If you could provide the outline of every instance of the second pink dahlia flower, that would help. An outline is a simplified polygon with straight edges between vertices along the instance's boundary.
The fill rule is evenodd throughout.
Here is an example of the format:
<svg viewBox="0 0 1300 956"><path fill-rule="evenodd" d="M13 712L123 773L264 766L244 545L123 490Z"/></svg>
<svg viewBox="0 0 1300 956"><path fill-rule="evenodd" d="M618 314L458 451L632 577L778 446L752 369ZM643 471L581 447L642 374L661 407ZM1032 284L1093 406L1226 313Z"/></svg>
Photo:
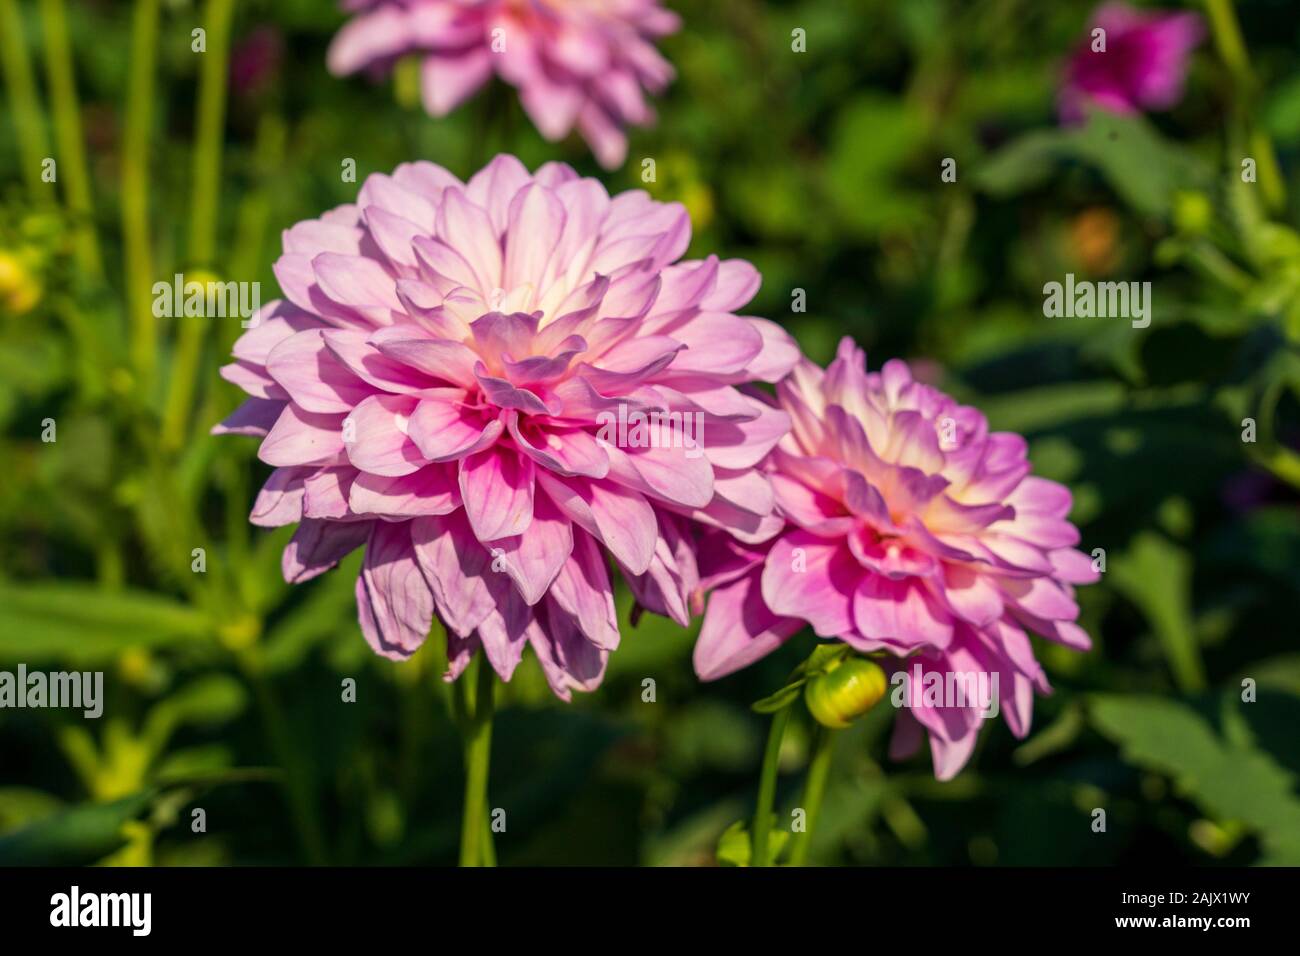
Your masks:
<svg viewBox="0 0 1300 956"><path fill-rule="evenodd" d="M1076 549L1080 534L1068 519L1072 495L1059 484L1031 475L1023 437L990 431L984 415L915 380L906 364L896 360L868 375L864 355L847 337L826 372L804 359L777 389L779 406L791 417L791 432L778 443L766 465L786 527L778 536L760 544L741 542L718 530L702 534L699 555L703 589L713 588L695 654L695 669L704 680L725 676L771 652L807 624L821 637L838 639L865 653L885 652L907 703L896 720L891 754L903 757L929 733L936 775L946 780L958 772L972 752L988 701L958 703L926 693L950 680L997 676L998 706L1016 736L1028 734L1034 691L1051 691L1031 648L1029 631L1075 649L1088 650L1090 639L1078 625L1073 586L1097 580L1089 557Z"/></svg>
<svg viewBox="0 0 1300 956"><path fill-rule="evenodd" d="M556 163L529 173L514 157L500 156L465 184L436 164L417 162L367 178L356 201L286 230L275 272L287 299L264 307L258 324L240 338L222 375L252 396L215 431L263 436L259 457L276 468L258 497L250 520L265 527L299 523L282 559L285 578L297 583L321 574L358 546L367 549L356 592L361 629L376 653L401 660L424 642L435 613L448 628L450 677L456 677L480 648L502 679L509 679L527 643L534 649L557 696L595 687L620 636L606 554L622 569L641 605L686 623L698 577L687 521L705 522L755 542L777 531L771 487L755 467L788 429L787 415L737 388L752 380L774 381L787 373L799 355L793 341L771 321L732 314L754 296L760 275L744 260L679 261L691 239L685 209L631 191L611 198L600 184ZM689 426L655 431L636 426L656 417Z"/></svg>
<svg viewBox="0 0 1300 956"><path fill-rule="evenodd" d="M422 56L422 95L430 115L445 116L494 75L518 89L521 104L540 133L551 142L561 140L576 126L602 165L612 169L623 163L628 147L624 127L653 123L654 114L643 92L662 93L674 76L673 68L657 53L653 40L678 30L680 20L656 0L344 0L344 7L355 15L336 37L328 53L328 67L335 75L386 71L399 57L413 53Z"/></svg>
<svg viewBox="0 0 1300 956"><path fill-rule="evenodd" d="M1059 114L1066 124L1081 121L1089 104L1113 113L1127 114L1172 108L1181 97L1190 54L1204 35L1203 21L1197 14L1188 12L1140 11L1119 3L1108 3L1093 13L1088 35L1070 59L1059 97ZM1104 30L1105 50L1094 49L1093 33L1097 30Z"/></svg>

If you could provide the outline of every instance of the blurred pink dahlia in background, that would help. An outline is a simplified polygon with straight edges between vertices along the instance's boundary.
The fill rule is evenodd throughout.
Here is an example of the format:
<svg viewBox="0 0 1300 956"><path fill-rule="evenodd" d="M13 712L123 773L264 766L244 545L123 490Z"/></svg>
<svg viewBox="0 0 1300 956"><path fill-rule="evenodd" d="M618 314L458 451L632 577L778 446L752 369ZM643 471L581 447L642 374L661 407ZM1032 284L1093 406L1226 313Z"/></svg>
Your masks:
<svg viewBox="0 0 1300 956"><path fill-rule="evenodd" d="M1090 558L1076 549L1080 535L1068 519L1072 496L1064 486L1031 475L1022 436L990 432L984 415L915 380L906 363L894 360L868 375L864 355L847 337L826 372L804 359L777 388L778 402L793 424L765 463L786 528L765 543L744 543L716 530L702 534L698 547L702 589L713 589L694 657L697 673L706 680L725 676L771 652L807 624L822 638L835 638L864 653L883 652L890 675L903 672L909 695L896 720L891 755L900 758L915 750L928 730L936 775L946 780L958 772L972 753L987 702L972 700L961 706L925 695L925 684L951 675L997 677L998 706L1015 736L1029 732L1034 691L1051 692L1032 650L1027 631L1081 651L1090 648L1089 638L1078 625L1073 586L1097 580Z"/></svg>
<svg viewBox="0 0 1300 956"><path fill-rule="evenodd" d="M1190 53L1204 36L1203 22L1197 14L1189 12L1138 11L1124 4L1109 3L1094 12L1086 38L1069 61L1059 97L1059 109L1062 122L1075 123L1084 119L1088 105L1121 114L1170 109L1181 99ZM1101 37L1093 36L1098 29L1105 32ZM1104 50L1098 47L1104 38Z"/></svg>
<svg viewBox="0 0 1300 956"><path fill-rule="evenodd" d="M282 558L286 580L306 582L359 546L367 549L356 592L361 629L376 653L400 660L423 643L435 613L447 628L451 680L480 648L500 676L509 680L527 642L533 647L557 696L595 687L620 637L606 555L613 555L642 606L688 623L688 599L700 586L688 522L703 522L757 543L778 530L771 485L755 467L789 428L788 416L736 386L784 377L799 357L792 339L771 321L734 315L757 291L760 275L744 260L679 261L690 240L685 209L630 191L611 198L600 184L554 162L531 174L513 157L499 156L466 183L431 162L410 163L366 179L356 201L286 230L275 272L286 298L262 308L259 323L240 338L222 375L252 396L214 431L263 436L259 457L275 468L251 511L255 525L299 525ZM670 440L625 426L657 414L692 423Z"/></svg>
<svg viewBox="0 0 1300 956"><path fill-rule="evenodd" d="M433 116L445 116L487 82L493 73L519 90L521 104L540 133L551 142L564 138L576 126L604 168L616 168L624 162L627 146L625 126L651 124L655 117L642 92L662 93L674 76L673 68L658 53L652 41L679 29L680 19L656 0L344 0L343 7L354 15L335 38L328 53L328 69L337 76L364 70L379 75L405 54L422 55L422 91L425 108Z"/></svg>

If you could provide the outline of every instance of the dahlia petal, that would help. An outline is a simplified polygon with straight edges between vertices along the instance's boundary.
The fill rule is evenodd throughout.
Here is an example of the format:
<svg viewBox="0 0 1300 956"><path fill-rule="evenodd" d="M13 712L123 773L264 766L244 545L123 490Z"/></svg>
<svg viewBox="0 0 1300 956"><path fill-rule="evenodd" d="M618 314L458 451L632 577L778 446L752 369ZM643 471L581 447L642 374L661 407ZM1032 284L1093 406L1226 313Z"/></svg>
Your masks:
<svg viewBox="0 0 1300 956"><path fill-rule="evenodd" d="M436 208L429 198L414 189L408 188L400 183L393 177L377 172L367 177L358 194L358 207L366 213L373 207L378 207L392 214L412 221L427 233L433 233L436 219Z"/></svg>
<svg viewBox="0 0 1300 956"><path fill-rule="evenodd" d="M537 184L532 184L519 191L510 204L505 246L503 286L510 290L527 282L540 287L547 265L563 232L566 216L563 204L553 191Z"/></svg>
<svg viewBox="0 0 1300 956"><path fill-rule="evenodd" d="M339 519L349 517L348 496L350 487L357 473L353 468L336 466L317 470L304 479L303 513L306 517L324 519L332 518Z"/></svg>
<svg viewBox="0 0 1300 956"><path fill-rule="evenodd" d="M248 398L229 415L209 431L211 435L233 434L265 437L278 419L285 405L285 401Z"/></svg>
<svg viewBox="0 0 1300 956"><path fill-rule="evenodd" d="M358 613L363 635L376 653L394 660L402 660L411 656L425 640L432 622L433 604L432 596L415 557L410 522L394 523L378 521L373 524L360 577L357 584Z"/></svg>
<svg viewBox="0 0 1300 956"><path fill-rule="evenodd" d="M854 595L853 610L857 631L869 639L893 644L906 649L924 644L943 649L952 641L954 628L950 618L927 593L925 588L917 579L893 580L879 575L868 575L861 580Z"/></svg>
<svg viewBox="0 0 1300 956"><path fill-rule="evenodd" d="M421 66L421 82L422 100L427 112L436 117L445 116L487 82L491 74L491 52L485 47L471 49L458 55L431 54L426 56Z"/></svg>
<svg viewBox="0 0 1300 956"><path fill-rule="evenodd" d="M237 359L257 365L265 365L267 357L275 346L296 332L322 325L321 320L282 300L275 300L260 309L252 318L250 327L240 335L232 347L232 355Z"/></svg>
<svg viewBox="0 0 1300 956"><path fill-rule="evenodd" d="M412 518L424 515L444 515L462 507L455 469L451 466L434 464L407 475L389 476L361 473L351 485L348 501L351 510L357 514L401 518Z"/></svg>
<svg viewBox="0 0 1300 956"><path fill-rule="evenodd" d="M809 622L819 637L833 637L853 632L855 628L852 613L853 597L861 571L847 548L842 543L830 542L803 531L795 531L777 540L768 555L761 578L762 595L769 608L777 615L800 618Z"/></svg>
<svg viewBox="0 0 1300 956"><path fill-rule="evenodd" d="M366 207L365 216L368 232L390 263L399 270L414 270L419 263L413 246L413 239L425 235L426 230L411 220L383 208L376 204Z"/></svg>
<svg viewBox="0 0 1300 956"><path fill-rule="evenodd" d="M284 408L276 422L259 447L258 456L263 462L275 466L305 465L329 461L343 451L342 424L346 416L342 414L322 414L309 412L289 402Z"/></svg>
<svg viewBox="0 0 1300 956"><path fill-rule="evenodd" d="M427 399L420 402L411 415L408 425L408 434L427 460L437 462L458 460L490 447L504 431L504 426L498 418L484 422L480 413L451 401Z"/></svg>
<svg viewBox="0 0 1300 956"><path fill-rule="evenodd" d="M443 515L416 518L411 524L411 535L415 554L432 594L440 618L451 632L467 639L488 614L494 603L493 593L488 589L486 575L493 574L490 568L491 558L487 550L476 540L462 509Z"/></svg>
<svg viewBox="0 0 1300 956"><path fill-rule="evenodd" d="M364 256L352 256L326 252L312 258L312 269L321 290L332 301L341 306L354 309L371 317L384 310L402 311L402 304L396 295L394 278L378 261Z"/></svg>
<svg viewBox="0 0 1300 956"><path fill-rule="evenodd" d="M322 329L309 329L294 334L283 340L272 349L266 360L267 371L297 405L310 412L323 413L348 412L358 403L374 393L375 388L355 375L326 348Z"/></svg>
<svg viewBox="0 0 1300 956"><path fill-rule="evenodd" d="M654 510L641 493L607 482L593 482L578 478L560 479L543 470L537 473L537 479L551 499L576 523L603 543L619 563L633 574L644 574L650 564L658 535L658 526Z"/></svg>
<svg viewBox="0 0 1300 956"><path fill-rule="evenodd" d="M459 484L468 519L479 541L488 542L523 533L533 518L534 500L535 466L530 458L494 447L465 457L460 463Z"/></svg>
<svg viewBox="0 0 1300 956"><path fill-rule="evenodd" d="M803 622L796 618L778 616L769 610L761 596L761 573L755 572L742 577L734 583L716 590L711 594L699 636L693 652L693 663L697 676L706 682L724 677L771 653L802 628Z"/></svg>
<svg viewBox="0 0 1300 956"><path fill-rule="evenodd" d="M955 614L977 627L984 627L1002 616L1004 607L1001 592L988 575L978 573L961 564L947 564L945 568L943 596Z"/></svg>
<svg viewBox="0 0 1300 956"><path fill-rule="evenodd" d="M512 579L528 605L535 605L548 590L573 550L573 530L569 519L544 494L534 497L532 519L522 534L498 539L492 542L491 551L494 558L494 567L499 567Z"/></svg>
<svg viewBox="0 0 1300 956"><path fill-rule="evenodd" d="M1100 572L1094 567L1093 558L1087 554L1070 548L1053 549L1048 555L1054 576L1068 584L1085 584L1094 583L1100 579Z"/></svg>
<svg viewBox="0 0 1300 956"><path fill-rule="evenodd" d="M281 567L285 581L292 584L302 583L316 577L335 566L345 557L357 548L366 544L371 534L370 522L344 522L309 518L302 521L282 554Z"/></svg>
<svg viewBox="0 0 1300 956"><path fill-rule="evenodd" d="M421 402L416 398L406 395L377 394L364 399L347 417L353 433L353 439L346 444L349 461L362 472L393 477L411 474L427 463L418 446L407 434L409 418Z"/></svg>
<svg viewBox="0 0 1300 956"><path fill-rule="evenodd" d="M219 373L222 378L238 387L252 398L282 402L289 399L289 393L275 381L263 367L242 361L221 366Z"/></svg>
<svg viewBox="0 0 1300 956"><path fill-rule="evenodd" d="M305 492L304 483L306 476L312 473L313 469L298 467L281 467L273 471L259 492L249 516L250 523L264 527L277 527L293 523L301 519Z"/></svg>
<svg viewBox="0 0 1300 956"><path fill-rule="evenodd" d="M416 369L430 376L459 386L472 387L476 384L475 365L479 363L478 355L463 343L441 339L420 338L409 335L400 339L396 329L381 337L375 337L372 341L383 354L396 362Z"/></svg>
<svg viewBox="0 0 1300 956"><path fill-rule="evenodd" d="M583 634L595 645L606 650L615 650L619 642L619 632L613 593L605 561L594 538L579 528L572 531L572 550L561 567L548 593L551 599L572 617Z"/></svg>
<svg viewBox="0 0 1300 956"><path fill-rule="evenodd" d="M443 242L456 248L475 272L478 291L486 293L499 286L502 275L502 251L494 229L486 211L469 200L460 189L450 188L445 191L438 213L437 235Z"/></svg>
<svg viewBox="0 0 1300 956"><path fill-rule="evenodd" d="M709 460L700 454L698 450L681 447L634 448L626 452L606 443L604 449L610 460L611 476L645 494L689 508L705 507L713 497L713 472Z"/></svg>

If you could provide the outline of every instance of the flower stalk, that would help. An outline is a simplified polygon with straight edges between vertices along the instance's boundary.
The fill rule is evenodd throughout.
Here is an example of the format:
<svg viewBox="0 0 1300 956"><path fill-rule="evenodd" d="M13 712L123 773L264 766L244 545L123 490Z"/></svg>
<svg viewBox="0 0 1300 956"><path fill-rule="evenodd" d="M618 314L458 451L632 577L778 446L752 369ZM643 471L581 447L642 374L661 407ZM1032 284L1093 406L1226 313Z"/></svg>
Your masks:
<svg viewBox="0 0 1300 956"><path fill-rule="evenodd" d="M143 394L151 394L156 369L158 348L158 329L149 298L153 272L148 196L149 162L148 140L152 123L153 91L160 11L160 0L137 0L134 14L122 150L121 209L125 271L125 293L131 331L130 354Z"/></svg>
<svg viewBox="0 0 1300 956"><path fill-rule="evenodd" d="M204 20L207 32L207 52L203 58L199 84L198 117L193 154L189 258L191 265L206 270L215 266L223 134L225 116L229 49L234 0L208 0ZM177 349L164 413L162 433L164 448L177 449L183 444L208 323L204 317L190 317L179 323Z"/></svg>
<svg viewBox="0 0 1300 956"><path fill-rule="evenodd" d="M781 746L794 703L779 710L773 715L763 760L757 804L752 826L753 837L750 866L759 867L768 866L770 836L773 819L773 812Z"/></svg>
<svg viewBox="0 0 1300 956"><path fill-rule="evenodd" d="M832 728L818 724L815 732L813 752L810 762L801 803L805 813L804 830L793 837L790 866L806 866L813 832L819 819L834 751L837 732Z"/></svg>
<svg viewBox="0 0 1300 956"><path fill-rule="evenodd" d="M457 708L460 714L465 746L465 785L459 865L463 867L495 866L495 853L492 844L487 801L495 686L494 671L484 655L480 655L472 664L474 687L472 691L466 686L471 677L464 673L455 685Z"/></svg>
<svg viewBox="0 0 1300 956"><path fill-rule="evenodd" d="M79 270L84 277L97 281L103 278L102 260L95 231L91 184L86 158L64 0L41 0L47 78L52 102L54 129L68 208L74 221L74 252Z"/></svg>

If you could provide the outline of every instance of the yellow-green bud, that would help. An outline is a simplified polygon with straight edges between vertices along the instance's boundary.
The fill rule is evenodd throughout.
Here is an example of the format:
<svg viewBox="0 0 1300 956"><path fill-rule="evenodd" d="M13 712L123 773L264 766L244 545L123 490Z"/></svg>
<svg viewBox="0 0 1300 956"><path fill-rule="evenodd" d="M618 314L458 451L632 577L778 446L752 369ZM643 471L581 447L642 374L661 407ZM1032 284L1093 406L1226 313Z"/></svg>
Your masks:
<svg viewBox="0 0 1300 956"><path fill-rule="evenodd" d="M831 728L842 729L874 707L886 693L887 679L883 669L870 660L859 657L849 657L831 669L810 679L805 687L805 702L810 712L819 723Z"/></svg>

